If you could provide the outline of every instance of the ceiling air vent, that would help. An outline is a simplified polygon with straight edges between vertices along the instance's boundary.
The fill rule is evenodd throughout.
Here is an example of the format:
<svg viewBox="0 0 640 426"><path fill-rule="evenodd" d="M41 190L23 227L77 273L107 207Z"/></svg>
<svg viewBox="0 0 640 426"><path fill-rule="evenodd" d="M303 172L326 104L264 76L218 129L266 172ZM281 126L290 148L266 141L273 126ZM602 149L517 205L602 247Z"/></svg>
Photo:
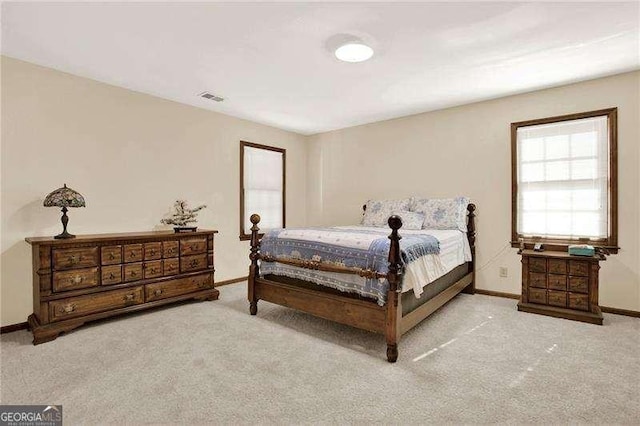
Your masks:
<svg viewBox="0 0 640 426"><path fill-rule="evenodd" d="M217 102L221 102L224 101L224 98L210 93L208 92L203 92L199 94L200 97Z"/></svg>

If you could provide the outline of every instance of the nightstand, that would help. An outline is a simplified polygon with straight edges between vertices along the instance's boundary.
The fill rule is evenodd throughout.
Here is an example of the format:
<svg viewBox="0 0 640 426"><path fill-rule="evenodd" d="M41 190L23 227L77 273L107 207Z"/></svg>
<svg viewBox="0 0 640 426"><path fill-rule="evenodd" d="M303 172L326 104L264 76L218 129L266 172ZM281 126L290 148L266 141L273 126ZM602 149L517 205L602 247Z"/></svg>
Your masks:
<svg viewBox="0 0 640 426"><path fill-rule="evenodd" d="M599 261L604 260L604 256L571 256L567 252L551 251L538 252L531 250L522 250L522 296L517 309L521 311L546 315L602 325L603 317L598 304Z"/></svg>

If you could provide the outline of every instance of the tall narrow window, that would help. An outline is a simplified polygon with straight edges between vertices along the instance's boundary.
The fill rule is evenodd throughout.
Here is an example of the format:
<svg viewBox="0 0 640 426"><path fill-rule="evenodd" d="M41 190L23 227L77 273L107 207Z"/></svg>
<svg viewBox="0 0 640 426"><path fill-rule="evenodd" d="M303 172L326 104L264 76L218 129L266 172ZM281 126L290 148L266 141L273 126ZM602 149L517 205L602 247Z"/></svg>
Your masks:
<svg viewBox="0 0 640 426"><path fill-rule="evenodd" d="M616 119L617 109L604 110L521 122L512 124L512 188L512 243L516 244L518 239L523 238L525 242L541 242L549 244L564 245L580 242L616 249L617 243L617 172L617 136Z"/></svg>
<svg viewBox="0 0 640 426"><path fill-rule="evenodd" d="M250 239L250 229L252 225L249 219L252 214L257 213L261 216L260 227L261 231L285 227L285 179L286 149L240 141L240 240Z"/></svg>

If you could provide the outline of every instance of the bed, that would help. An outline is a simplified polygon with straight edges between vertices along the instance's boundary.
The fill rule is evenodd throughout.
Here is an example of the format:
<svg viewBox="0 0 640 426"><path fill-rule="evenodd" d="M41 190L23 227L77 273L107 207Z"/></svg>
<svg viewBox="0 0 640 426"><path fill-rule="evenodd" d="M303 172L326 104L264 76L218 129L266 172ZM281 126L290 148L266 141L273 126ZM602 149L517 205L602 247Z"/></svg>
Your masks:
<svg viewBox="0 0 640 426"><path fill-rule="evenodd" d="M391 215L386 222L391 231L387 238L377 238L385 228L375 230L365 227L335 227L328 230L313 228L302 230L279 230L279 240L267 232L263 248L259 226L260 218L256 213L252 217L250 258L251 262L248 279L248 297L251 315L256 315L258 301L262 300L298 310L333 321L384 335L386 340L388 362L396 362L400 337L461 292L473 294L475 290L475 204L467 203L465 213L465 233L427 230L399 232L404 222L398 215ZM320 249L311 243L317 236L334 241L342 232L355 248L358 240L375 242L372 246L379 246L375 253L371 252L362 264L348 257L351 251L337 246L327 251L338 250L338 262L324 251L321 255L311 257L300 251ZM430 251L431 238L436 240L441 248L437 254ZM295 247L278 244L280 240L288 240L298 243ZM464 260L460 260L461 244L452 242L464 239ZM380 264L381 250L384 250L384 265ZM402 249L400 240L404 237Z"/></svg>

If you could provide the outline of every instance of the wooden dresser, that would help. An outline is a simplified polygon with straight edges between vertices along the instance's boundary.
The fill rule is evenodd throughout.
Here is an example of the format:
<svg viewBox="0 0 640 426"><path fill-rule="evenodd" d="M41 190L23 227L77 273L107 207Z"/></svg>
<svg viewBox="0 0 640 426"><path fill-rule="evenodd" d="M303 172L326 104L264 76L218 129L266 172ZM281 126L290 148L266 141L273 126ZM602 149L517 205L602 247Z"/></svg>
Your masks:
<svg viewBox="0 0 640 426"><path fill-rule="evenodd" d="M522 250L522 292L521 299L518 305L518 310L602 325L603 319L598 303L599 261L604 259L597 256L588 257L578 256L572 256L565 252L553 251L536 252L532 250Z"/></svg>
<svg viewBox="0 0 640 426"><path fill-rule="evenodd" d="M32 246L33 270L33 314L29 316L28 322L34 336L33 344L37 344L56 339L60 333L79 327L86 322L153 307L187 299L216 300L219 293L214 287L214 235L218 231L208 230L186 233L156 232L85 235L70 239L55 239L51 237L25 238Z"/></svg>

